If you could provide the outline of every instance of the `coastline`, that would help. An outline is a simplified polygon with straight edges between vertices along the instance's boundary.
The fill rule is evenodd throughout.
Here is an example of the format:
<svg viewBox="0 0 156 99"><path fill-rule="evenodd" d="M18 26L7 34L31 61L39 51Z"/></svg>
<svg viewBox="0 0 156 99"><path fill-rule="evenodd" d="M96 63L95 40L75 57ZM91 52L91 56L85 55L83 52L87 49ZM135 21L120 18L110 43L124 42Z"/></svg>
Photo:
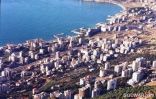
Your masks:
<svg viewBox="0 0 156 99"><path fill-rule="evenodd" d="M68 37L57 37L51 40L47 40L33 39L28 40L17 47L19 44L11 44L14 46L7 46L2 50L0 46L0 53L7 52L11 55L7 56L3 56L4 57L3 61L0 57L0 64L6 67L11 67L11 72L15 74L21 73L21 77L18 81L22 82L18 84L23 86L23 78L28 80L26 74L30 72L35 73L31 77L33 78L27 83L31 83L33 81L32 85L37 87L30 89L33 94L27 93L26 96L29 97L32 95L34 99L38 99L37 97L45 96L56 97L55 93L61 94L74 92L72 96L77 97L81 97L81 92L86 86L85 81L90 83L92 79L96 79L95 80L92 92L96 86L97 82L102 82L104 79L104 84L106 83L108 89L108 82L116 82L115 86L112 90L117 89L121 87L126 88L127 84L131 86L139 86L145 80L141 77L139 81L135 84L128 82L134 79L132 74L139 73L139 75L143 75L146 71L150 70L156 67L152 67L152 62L156 62L156 40L155 36L156 26L156 18L152 17L152 21L150 16L156 16L156 14L152 13L154 11L145 7L141 8L137 8L130 3L124 5L125 2L115 2L115 0L110 0L113 2L106 2L106 0L84 0L87 2L97 2L101 3L104 2L113 4L123 6L125 11L119 12L112 16L105 19L111 18L110 21L99 24L100 28L96 25L94 31L99 28L101 29L101 32L97 32L90 36L85 36L90 28L84 29L85 28L80 29L80 34L76 34ZM135 69L133 65L134 62L138 63L138 64L146 62L148 66L140 66L140 69L133 71ZM19 94L23 94L19 97L24 97L25 93L29 91L27 90L22 93L21 89L13 92L17 92L17 98ZM19 63L18 67L12 67L13 65L7 62ZM36 79L42 82L39 82L41 86L35 83ZM13 97L15 96L10 92L8 96ZM107 89L103 96L111 90ZM102 95L92 96L93 99L97 97ZM126 25L126 29L122 29L120 28ZM147 72L149 77L152 73ZM12 90L17 87L11 86ZM148 19L143 19L142 16L146 17ZM126 84L124 87L119 84ZM138 13L141 11L146 13ZM112 71L112 74L107 72ZM115 96L112 97L119 97L119 95ZM123 68L119 71L120 67ZM128 79L124 79L126 76ZM130 74L131 77L127 76ZM110 97L113 96L109 94ZM88 97L84 95L83 97ZM146 23L146 25L142 24ZM63 90L62 92L59 90ZM117 82L122 81L124 82Z"/></svg>
<svg viewBox="0 0 156 99"><path fill-rule="evenodd" d="M125 9L127 8L120 3L115 1L113 1L111 0L110 2L106 0L81 0L84 2L93 2L102 3L106 3L110 4L108 3L116 5L120 7L121 7L121 11L127 10ZM31 41L37 39L41 39L47 42L51 41L55 41L56 36L55 38L54 36L56 35L52 35L53 37L53 39L51 40L45 40L41 37L42 38L27 39L27 40L23 42L18 42L20 43L16 42L18 43L12 43L0 44L0 47L4 47L8 45L10 45L14 46L15 44L15 46L21 44L23 44L27 41ZM73 36L71 37L79 36L76 34L72 35L66 35L69 36ZM114 15L110 16L113 18L116 14L119 14L122 12L118 12ZM90 28L96 28L96 24L98 23L94 24L94 26L92 27L87 27ZM107 21L109 18L106 18ZM108 23L106 22L105 22L103 23ZM72 31L72 30L71 29L71 31ZM58 35L58 37L59 37L59 36Z"/></svg>
<svg viewBox="0 0 156 99"><path fill-rule="evenodd" d="M109 3L120 6L123 10L126 10L126 7L120 2L119 2L112 0L107 1L109 0L81 0L87 2L91 2L104 3Z"/></svg>

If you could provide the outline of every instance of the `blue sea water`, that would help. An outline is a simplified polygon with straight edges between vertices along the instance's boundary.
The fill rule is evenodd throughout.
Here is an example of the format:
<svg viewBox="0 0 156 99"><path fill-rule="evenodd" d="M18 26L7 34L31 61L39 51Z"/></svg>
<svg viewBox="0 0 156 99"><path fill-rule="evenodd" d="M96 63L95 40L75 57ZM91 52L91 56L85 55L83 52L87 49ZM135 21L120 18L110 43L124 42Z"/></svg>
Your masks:
<svg viewBox="0 0 156 99"><path fill-rule="evenodd" d="M26 40L37 38L42 38L46 40L48 40L52 39L53 35L59 33L65 33L65 35L72 35L71 30L82 27L93 27L96 23L101 22L105 22L107 18L108 15L113 15L117 13L122 10L122 8L118 6L113 4L103 3L87 2L83 2L80 0L1 0L0 15L0 46L4 45L8 43L21 43L25 41Z"/></svg>

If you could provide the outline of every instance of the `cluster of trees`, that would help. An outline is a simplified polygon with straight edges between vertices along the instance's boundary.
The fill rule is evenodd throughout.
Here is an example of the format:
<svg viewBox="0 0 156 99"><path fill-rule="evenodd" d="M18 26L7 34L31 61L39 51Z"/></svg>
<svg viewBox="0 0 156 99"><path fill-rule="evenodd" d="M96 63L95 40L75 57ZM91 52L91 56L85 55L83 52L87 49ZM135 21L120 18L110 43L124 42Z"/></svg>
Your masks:
<svg viewBox="0 0 156 99"><path fill-rule="evenodd" d="M137 98L135 97L127 97L123 95L128 94L139 94L137 95L141 94L142 95L143 93L144 96L152 94L150 98L151 99L155 99L156 97L155 98L156 94L156 86L152 87L154 86L140 86L138 87L129 87L116 89L108 92L101 96L94 98L97 99L122 99Z"/></svg>

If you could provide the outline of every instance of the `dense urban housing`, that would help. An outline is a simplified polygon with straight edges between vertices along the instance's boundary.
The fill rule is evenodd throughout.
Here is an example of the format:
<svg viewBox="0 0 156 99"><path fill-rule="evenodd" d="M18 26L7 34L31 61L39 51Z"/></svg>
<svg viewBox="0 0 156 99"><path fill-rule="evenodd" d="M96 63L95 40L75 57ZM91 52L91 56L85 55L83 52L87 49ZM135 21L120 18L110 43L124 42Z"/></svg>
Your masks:
<svg viewBox="0 0 156 99"><path fill-rule="evenodd" d="M67 37L55 36L56 38L51 41L47 41L40 39L27 40L27 41L20 44L8 44L4 46L0 47L0 98L3 99L9 98L12 99L59 99L88 99L92 98L99 99L116 99L120 98L151 99L156 99L156 0L86 0L84 1L106 2L118 4L125 9L121 12L109 17L107 23L97 23L94 28L82 28L71 31L77 34L76 35Z"/></svg>

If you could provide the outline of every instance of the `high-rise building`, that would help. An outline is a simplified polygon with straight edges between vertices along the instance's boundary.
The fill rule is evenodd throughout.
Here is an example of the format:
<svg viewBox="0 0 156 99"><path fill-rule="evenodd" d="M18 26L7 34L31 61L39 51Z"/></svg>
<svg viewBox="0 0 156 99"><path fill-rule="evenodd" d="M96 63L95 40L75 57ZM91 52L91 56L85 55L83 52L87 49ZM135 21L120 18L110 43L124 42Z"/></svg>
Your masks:
<svg viewBox="0 0 156 99"><path fill-rule="evenodd" d="M110 79L109 81L108 79L107 86L107 90L111 90L116 88L117 84L117 80L115 79Z"/></svg>

